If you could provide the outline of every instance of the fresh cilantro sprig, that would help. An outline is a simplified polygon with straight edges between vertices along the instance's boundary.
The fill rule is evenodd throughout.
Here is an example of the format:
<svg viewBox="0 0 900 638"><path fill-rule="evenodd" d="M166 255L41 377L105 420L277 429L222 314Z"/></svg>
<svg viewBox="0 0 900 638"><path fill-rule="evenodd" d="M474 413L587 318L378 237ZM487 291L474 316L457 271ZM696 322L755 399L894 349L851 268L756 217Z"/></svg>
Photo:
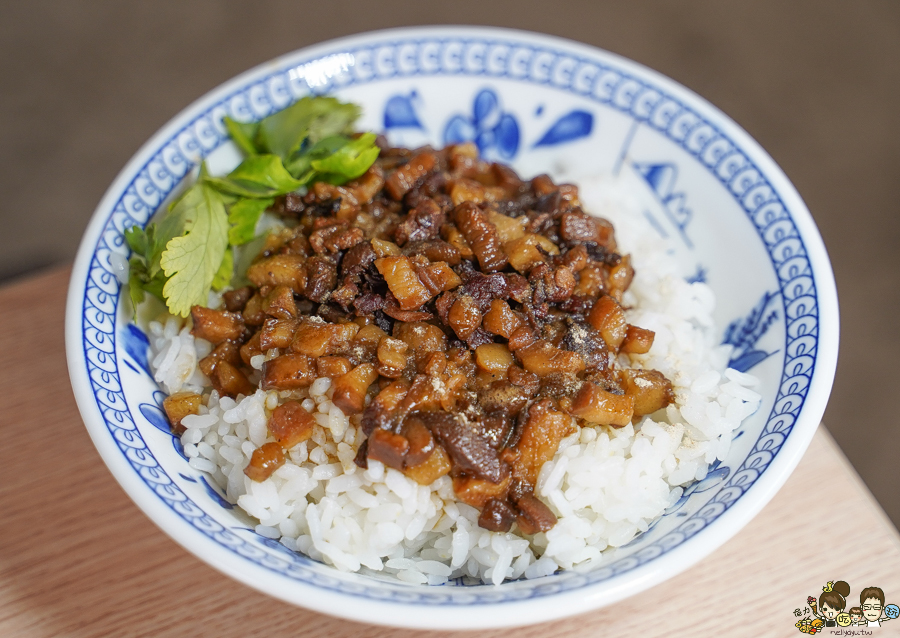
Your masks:
<svg viewBox="0 0 900 638"><path fill-rule="evenodd" d="M205 170L201 167L201 177L174 202L159 222L148 224L146 231L135 225L125 231L126 240L132 250L129 277L130 297L135 307L143 301L145 292L149 292L165 302L173 314L186 316L194 304L205 304L211 287L222 288L230 282L233 257L228 247L228 221L225 212L225 200L219 192L205 182ZM227 278L219 273L227 269Z"/></svg>
<svg viewBox="0 0 900 638"><path fill-rule="evenodd" d="M257 123L239 123L226 116L223 121L232 138L246 155L263 154L276 154L287 164L296 156L302 154L305 146L311 146L328 137L352 134L352 126L361 114L359 105L341 102L333 97L313 97L307 96L283 110L268 117Z"/></svg>
<svg viewBox="0 0 900 638"><path fill-rule="evenodd" d="M258 199L243 198L230 206L228 215L229 229L229 243L234 246L239 246L248 243L254 239L256 234L255 230L259 219L263 212L274 203L274 198Z"/></svg>
<svg viewBox="0 0 900 638"><path fill-rule="evenodd" d="M245 198L268 198L292 192L303 186L304 182L296 179L288 173L279 157L271 154L254 155L247 158L227 176L223 178L212 177L206 176L205 181L216 188L221 192Z"/></svg>
<svg viewBox="0 0 900 638"><path fill-rule="evenodd" d="M189 208L193 213L191 221L183 235L176 236L169 240L161 256L160 266L168 279L163 289L163 295L171 313L186 316L193 305L207 303L208 293L221 268L228 246L228 227L224 201L221 194L204 181L200 181L186 192L176 208Z"/></svg>
<svg viewBox="0 0 900 638"><path fill-rule="evenodd" d="M221 290L230 284L234 273L234 247L246 244L256 237L255 229L262 213L273 204L276 197L300 190L317 180L339 185L361 176L372 165L379 153L374 134L353 135L352 126L360 114L360 107L333 98L317 96L303 98L285 109L258 122L244 123L225 117L223 122L232 139L245 155L245 160L225 177L211 177L202 165L198 180L182 194L159 220L142 229L136 226L125 230L125 238L132 251L129 276L129 293L134 306L140 305L147 292L163 300L174 315L187 316L192 305L205 305L210 288Z"/></svg>

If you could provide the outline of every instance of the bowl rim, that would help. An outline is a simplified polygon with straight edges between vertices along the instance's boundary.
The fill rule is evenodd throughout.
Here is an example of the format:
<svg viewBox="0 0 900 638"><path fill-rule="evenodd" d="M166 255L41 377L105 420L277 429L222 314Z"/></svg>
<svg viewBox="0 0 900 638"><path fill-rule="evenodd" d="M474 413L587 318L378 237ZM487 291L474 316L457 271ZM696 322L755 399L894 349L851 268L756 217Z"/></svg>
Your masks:
<svg viewBox="0 0 900 638"><path fill-rule="evenodd" d="M338 38L290 52L255 67L214 88L182 110L140 147L114 180L96 208L81 243L70 280L66 314L66 348L70 377L79 409L96 448L123 489L149 518L179 544L218 570L266 594L315 610L356 621L413 628L470 629L528 624L576 614L617 602L680 573L721 546L765 506L799 462L819 424L832 385L837 358L839 325L836 286L823 241L802 198L775 162L741 127L705 99L662 74L616 54L563 38L514 29L446 25L385 29ZM819 333L815 366L806 399L789 435L764 472L753 482L751 498L745 493L699 533L688 538L675 549L629 571L625 580L617 577L537 599L472 604L462 614L456 606L354 598L349 606L347 593L320 589L252 564L209 542L208 537L173 513L145 484L135 480L135 472L107 429L85 372L83 306L86 284L97 244L113 213L113 208L132 179L163 145L188 123L240 88L308 59L315 59L349 46L413 38L489 37L544 46L602 62L641 79L697 109L708 120L714 121L726 138L751 159L784 204L802 240L815 283Z"/></svg>

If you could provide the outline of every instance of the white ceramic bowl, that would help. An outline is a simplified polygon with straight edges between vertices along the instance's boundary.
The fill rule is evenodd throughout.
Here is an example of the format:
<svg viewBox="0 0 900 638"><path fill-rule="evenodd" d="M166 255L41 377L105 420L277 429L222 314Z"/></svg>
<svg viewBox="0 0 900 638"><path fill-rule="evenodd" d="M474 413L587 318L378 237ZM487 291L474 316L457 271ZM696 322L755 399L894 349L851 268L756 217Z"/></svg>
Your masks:
<svg viewBox="0 0 900 638"><path fill-rule="evenodd" d="M777 165L742 129L706 101L665 77L625 59L585 45L537 34L490 28L433 27L382 31L336 40L281 57L237 77L189 106L142 147L107 191L86 232L74 267L67 309L66 338L71 379L81 413L98 450L123 488L152 520L189 551L230 576L272 596L322 612L366 622L425 628L479 628L545 621L607 605L659 583L705 557L743 527L774 495L801 458L822 416L834 375L838 340L838 311L833 277L823 243L803 202ZM414 586L338 572L257 535L180 455L159 408L161 394L146 370L145 339L129 323L109 256L127 253L122 228L146 221L200 159L224 166L238 157L221 124L222 115L259 119L311 91L332 93L365 106L362 128L385 131L393 142L414 145L474 139L487 157L508 160L525 176L575 167L583 174L611 172L630 185L690 276L705 278L718 295L716 317L721 331L734 323L729 339L736 347L732 365L761 377L762 407L742 425L725 460L683 496L658 523L591 573L566 572L497 586Z"/></svg>

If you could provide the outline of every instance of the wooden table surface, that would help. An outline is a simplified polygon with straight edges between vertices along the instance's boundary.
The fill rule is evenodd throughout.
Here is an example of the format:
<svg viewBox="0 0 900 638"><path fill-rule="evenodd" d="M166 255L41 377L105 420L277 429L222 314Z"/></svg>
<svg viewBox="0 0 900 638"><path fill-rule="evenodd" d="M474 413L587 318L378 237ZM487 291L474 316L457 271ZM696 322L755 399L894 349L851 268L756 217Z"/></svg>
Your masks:
<svg viewBox="0 0 900 638"><path fill-rule="evenodd" d="M0 616L0 636L160 636L273 637L410 636L420 632L362 625L318 614L271 599L225 577L183 550L143 515L118 486L93 447L76 408L67 374L63 333L65 296L70 270L58 269L0 288L0 385L6 405L0 412ZM900 603L900 537L824 428L820 428L800 465L771 503L733 539L695 566L663 584L614 606L561 621L521 629L481 632L488 636L548 637L576 635L667 636L797 636L795 609L803 607L808 595L818 596L826 580L846 580L852 587L848 608L863 587L881 586L889 602ZM871 632L884 635L900 635L899 619Z"/></svg>

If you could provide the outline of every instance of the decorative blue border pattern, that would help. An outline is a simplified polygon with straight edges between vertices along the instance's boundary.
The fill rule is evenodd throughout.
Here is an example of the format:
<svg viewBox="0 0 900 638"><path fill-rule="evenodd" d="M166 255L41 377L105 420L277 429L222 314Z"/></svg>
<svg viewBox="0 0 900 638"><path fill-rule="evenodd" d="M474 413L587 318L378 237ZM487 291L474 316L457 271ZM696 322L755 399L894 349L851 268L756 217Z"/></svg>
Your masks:
<svg viewBox="0 0 900 638"><path fill-rule="evenodd" d="M112 251L124 253L122 230L133 224L143 225L198 160L227 141L220 119L226 114L241 120L261 118L309 92L308 77L331 56L320 56L286 70L270 74L228 95L171 136L133 178L114 207L96 246L83 299L83 348L92 389L108 429L132 467L168 507L215 542L254 563L288 577L324 588L376 600L437 605L491 604L545 596L602 581L645 564L687 541L723 514L754 484L781 448L804 404L815 365L818 340L818 310L815 284L804 244L788 211L766 177L728 137L689 106L646 81L608 65L566 51L505 39L474 38L403 39L382 44L340 48L336 57L352 55L355 63L331 78L319 68L317 93L399 77L477 75L549 86L618 110L640 124L661 133L690 154L732 193L762 239L778 280L786 329L785 362L780 389L765 426L748 457L710 502L672 531L633 554L584 575L571 572L536 581L528 587L408 588L334 578L307 557L287 552L270 553L219 524L182 492L157 462L138 431L128 409L117 366L115 320L120 287L108 259Z"/></svg>

